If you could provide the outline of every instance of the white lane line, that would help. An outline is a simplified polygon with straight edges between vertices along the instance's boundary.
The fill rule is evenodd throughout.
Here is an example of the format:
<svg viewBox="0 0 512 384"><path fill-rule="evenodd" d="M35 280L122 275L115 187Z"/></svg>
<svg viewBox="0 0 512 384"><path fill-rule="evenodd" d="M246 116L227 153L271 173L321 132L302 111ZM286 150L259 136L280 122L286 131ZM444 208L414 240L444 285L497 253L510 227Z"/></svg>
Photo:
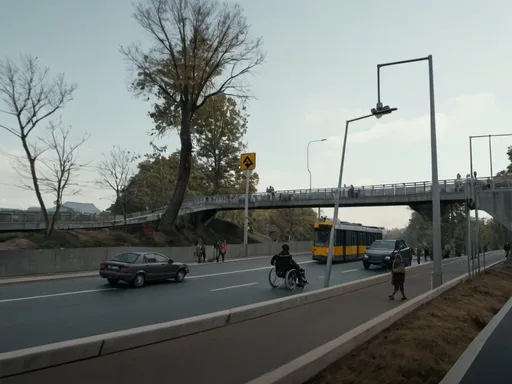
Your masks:
<svg viewBox="0 0 512 384"><path fill-rule="evenodd" d="M351 270L347 270L340 272L343 273L348 273L357 271L361 271L363 269L349 269Z"/></svg>
<svg viewBox="0 0 512 384"><path fill-rule="evenodd" d="M261 270L268 270L274 267L270 266L264 266L266 267L261 267L248 269L231 271L215 273L210 274L198 275L187 276L187 279L194 279L201 278L218 276L234 274L241 273L256 271ZM314 263L317 261L312 260L311 261L299 262L298 264L300 265L305 264Z"/></svg>
<svg viewBox="0 0 512 384"><path fill-rule="evenodd" d="M221 291L224 290L237 288L250 286L258 284L258 282L252 282L254 283L250 283L238 285L225 287L222 288L212 289L211 292Z"/></svg>
<svg viewBox="0 0 512 384"><path fill-rule="evenodd" d="M89 293L114 290L118 289L116 288L106 288L104 289L86 290L82 291L78 291L61 293L44 295L25 297L14 298L10 299L6 299L0 300L0 304L4 303L21 301L28 300L41 299L45 298L72 295Z"/></svg>

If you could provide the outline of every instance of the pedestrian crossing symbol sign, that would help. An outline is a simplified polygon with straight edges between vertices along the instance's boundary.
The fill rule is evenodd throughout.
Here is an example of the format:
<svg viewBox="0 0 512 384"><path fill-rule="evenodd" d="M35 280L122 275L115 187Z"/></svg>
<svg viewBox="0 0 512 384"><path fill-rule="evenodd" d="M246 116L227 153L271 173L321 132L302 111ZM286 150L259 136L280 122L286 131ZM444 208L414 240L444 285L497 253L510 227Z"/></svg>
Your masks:
<svg viewBox="0 0 512 384"><path fill-rule="evenodd" d="M243 170L254 170L256 166L256 153L245 153L241 155L240 160L240 168Z"/></svg>

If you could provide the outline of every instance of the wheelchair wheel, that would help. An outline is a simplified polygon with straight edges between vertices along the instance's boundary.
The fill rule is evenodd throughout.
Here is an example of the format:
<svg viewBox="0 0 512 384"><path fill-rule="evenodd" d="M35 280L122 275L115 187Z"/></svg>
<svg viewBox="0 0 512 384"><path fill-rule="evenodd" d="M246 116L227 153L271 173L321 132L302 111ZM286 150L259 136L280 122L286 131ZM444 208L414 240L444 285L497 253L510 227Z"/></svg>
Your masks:
<svg viewBox="0 0 512 384"><path fill-rule="evenodd" d="M297 284L297 274L295 270L290 270L286 273L285 280L285 285L288 290L293 290L296 288Z"/></svg>
<svg viewBox="0 0 512 384"><path fill-rule="evenodd" d="M274 288L277 288L282 285L283 279L277 276L277 273L275 267L269 271L269 275L268 277L270 285Z"/></svg>

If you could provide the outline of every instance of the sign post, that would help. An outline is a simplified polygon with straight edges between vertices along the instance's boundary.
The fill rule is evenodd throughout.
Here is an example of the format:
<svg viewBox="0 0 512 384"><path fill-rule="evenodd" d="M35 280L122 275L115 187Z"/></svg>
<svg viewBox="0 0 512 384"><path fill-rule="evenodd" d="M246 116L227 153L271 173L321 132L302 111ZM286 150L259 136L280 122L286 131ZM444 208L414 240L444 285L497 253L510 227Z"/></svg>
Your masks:
<svg viewBox="0 0 512 384"><path fill-rule="evenodd" d="M251 170L254 170L256 166L256 153L243 153L240 158L240 168L245 172L246 180L246 185L244 217L244 255L247 259L248 255L248 240L249 218L249 203L250 181L250 176Z"/></svg>

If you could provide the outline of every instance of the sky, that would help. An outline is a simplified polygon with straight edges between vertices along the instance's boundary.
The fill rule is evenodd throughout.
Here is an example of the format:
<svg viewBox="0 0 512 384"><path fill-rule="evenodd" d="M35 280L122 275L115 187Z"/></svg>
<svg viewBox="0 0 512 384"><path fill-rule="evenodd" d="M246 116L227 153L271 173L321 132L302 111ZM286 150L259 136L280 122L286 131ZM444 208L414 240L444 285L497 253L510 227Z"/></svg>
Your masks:
<svg viewBox="0 0 512 384"><path fill-rule="evenodd" d="M327 138L324 142L311 144L309 163L312 174L312 188L336 187L338 177L345 121L368 113L376 104L376 64L433 55L439 179L454 179L457 173L469 174L469 136L512 132L508 124L511 108L512 54L508 50L512 28L509 17L512 12L512 2L505 0L486 2L471 0L428 0L413 0L375 1L240 0L254 37L263 36L266 61L249 80L255 98L249 105L248 152L257 152L257 171L260 177L260 191L271 184L276 190L309 188L306 148L309 141ZM72 127L75 141L88 132L90 138L81 149L80 161L89 165L76 177L83 187L81 194L63 200L90 202L105 210L110 205L114 192L95 186L95 164L115 145L143 155L150 151L148 133L154 124L147 115L150 105L127 90L132 77L118 49L135 41L146 42L144 33L132 17L134 6L127 0L31 0L1 0L0 5L0 54L17 61L20 52L38 56L41 65L48 66L53 74L64 73L68 82L78 84L73 99L59 115L64 123ZM367 119L350 125L343 184L366 185L431 180L429 100L427 62L382 68L382 101L399 110L378 120ZM37 204L34 193L18 188L20 178L13 168L12 156L21 156L20 140L0 129L0 208L26 208ZM412 211L406 207L376 207L372 208L344 208L339 211L342 220L387 227L405 226ZM488 139L478 139L473 142L474 167L480 176L490 175ZM512 137L492 139L492 161L495 172L507 166L506 147L512 143ZM174 132L158 141L176 149L180 143ZM7 115L0 113L0 124L12 124ZM38 129L38 135L45 134L43 126ZM53 198L45 195L50 206Z"/></svg>

